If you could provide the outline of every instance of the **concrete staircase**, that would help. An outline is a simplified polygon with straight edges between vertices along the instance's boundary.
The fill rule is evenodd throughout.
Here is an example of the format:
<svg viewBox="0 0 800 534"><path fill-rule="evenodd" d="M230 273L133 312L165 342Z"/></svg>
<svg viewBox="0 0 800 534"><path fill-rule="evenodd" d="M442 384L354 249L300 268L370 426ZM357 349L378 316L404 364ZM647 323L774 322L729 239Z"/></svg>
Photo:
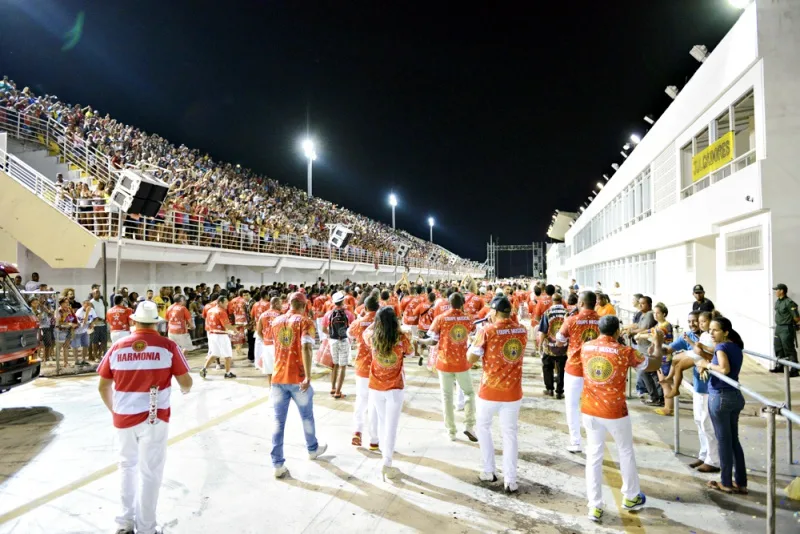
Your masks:
<svg viewBox="0 0 800 534"><path fill-rule="evenodd" d="M88 181L88 176L86 172L76 166L62 163L62 158L54 152L40 144L21 141L8 136L7 141L7 151L21 160L45 177L55 183L56 178L59 173L63 175L65 181Z"/></svg>

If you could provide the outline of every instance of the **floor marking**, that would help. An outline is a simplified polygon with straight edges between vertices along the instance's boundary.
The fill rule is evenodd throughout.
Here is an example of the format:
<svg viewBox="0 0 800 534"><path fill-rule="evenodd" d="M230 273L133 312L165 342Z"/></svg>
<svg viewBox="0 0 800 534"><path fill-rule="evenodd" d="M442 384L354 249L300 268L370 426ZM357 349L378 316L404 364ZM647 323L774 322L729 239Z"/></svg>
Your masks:
<svg viewBox="0 0 800 534"><path fill-rule="evenodd" d="M118 469L118 464L112 464L31 501L0 515L0 526L52 501L75 491L114 472ZM198 434L262 404L269 400L269 396L264 396L231 411L211 419L205 423L174 436L168 440L167 445L170 446Z"/></svg>

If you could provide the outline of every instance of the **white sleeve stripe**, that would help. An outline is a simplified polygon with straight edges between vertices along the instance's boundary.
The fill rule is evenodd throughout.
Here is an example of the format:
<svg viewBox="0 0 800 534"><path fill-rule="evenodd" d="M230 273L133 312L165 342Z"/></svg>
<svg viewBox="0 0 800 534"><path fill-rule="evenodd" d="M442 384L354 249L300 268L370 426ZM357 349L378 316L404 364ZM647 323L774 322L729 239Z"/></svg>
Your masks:
<svg viewBox="0 0 800 534"><path fill-rule="evenodd" d="M556 340L559 342L567 342L568 340L568 338L562 335L559 331L556 335Z"/></svg>
<svg viewBox="0 0 800 534"><path fill-rule="evenodd" d="M482 357L484 354L484 349L476 346L471 346L468 352L471 354L478 355L476 356Z"/></svg>
<svg viewBox="0 0 800 534"><path fill-rule="evenodd" d="M313 344L314 342L314 338L308 335L305 335L301 337L302 344Z"/></svg>

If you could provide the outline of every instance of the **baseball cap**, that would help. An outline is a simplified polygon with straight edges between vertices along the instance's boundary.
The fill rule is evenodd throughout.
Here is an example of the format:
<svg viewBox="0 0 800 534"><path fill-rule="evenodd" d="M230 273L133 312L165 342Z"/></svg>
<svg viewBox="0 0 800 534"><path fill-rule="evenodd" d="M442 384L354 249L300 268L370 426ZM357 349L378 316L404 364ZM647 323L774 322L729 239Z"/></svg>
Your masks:
<svg viewBox="0 0 800 534"><path fill-rule="evenodd" d="M783 283L779 283L772 289L775 290L779 290L788 291L788 287L784 284Z"/></svg>
<svg viewBox="0 0 800 534"><path fill-rule="evenodd" d="M699 284L696 284L693 289L693 293L701 292L705 292L703 286Z"/></svg>
<svg viewBox="0 0 800 534"><path fill-rule="evenodd" d="M305 294L300 292L294 292L289 295L289 299L288 299L290 303L296 301L300 302L304 304L308 301L307 300Z"/></svg>
<svg viewBox="0 0 800 534"><path fill-rule="evenodd" d="M130 317L133 321L141 323L156 323L161 320L158 314L158 309L156 303L149 301L146 301L139 303L134 314Z"/></svg>
<svg viewBox="0 0 800 534"><path fill-rule="evenodd" d="M512 308L510 301L505 296L499 296L492 300L491 308L498 312L503 313L507 313L511 312Z"/></svg>
<svg viewBox="0 0 800 534"><path fill-rule="evenodd" d="M334 303L338 303L343 301L345 297L345 295L341 292L336 291L332 297L333 304Z"/></svg>

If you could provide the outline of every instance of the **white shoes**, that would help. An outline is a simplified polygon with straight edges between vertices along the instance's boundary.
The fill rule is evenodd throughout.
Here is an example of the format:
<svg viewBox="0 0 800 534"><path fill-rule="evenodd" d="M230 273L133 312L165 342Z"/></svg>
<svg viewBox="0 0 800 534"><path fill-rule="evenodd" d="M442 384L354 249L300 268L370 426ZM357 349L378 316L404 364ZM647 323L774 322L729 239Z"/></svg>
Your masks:
<svg viewBox="0 0 800 534"><path fill-rule="evenodd" d="M495 473L481 472L479 476L480 481L489 483L493 483L498 481L498 479Z"/></svg>
<svg viewBox="0 0 800 534"><path fill-rule="evenodd" d="M580 444L576 445L571 445L567 446L566 450L571 453L575 454L582 453L582 448Z"/></svg>
<svg viewBox="0 0 800 534"><path fill-rule="evenodd" d="M282 465L274 469L274 478L279 479L283 478L288 472L288 469L284 466L286 465Z"/></svg>
<svg viewBox="0 0 800 534"><path fill-rule="evenodd" d="M317 450L314 451L309 453L309 459L314 460L318 459L327 449L327 444L319 444Z"/></svg>
<svg viewBox="0 0 800 534"><path fill-rule="evenodd" d="M507 494L508 493L514 494L518 492L518 484L515 482L510 482L505 484L504 490Z"/></svg>

